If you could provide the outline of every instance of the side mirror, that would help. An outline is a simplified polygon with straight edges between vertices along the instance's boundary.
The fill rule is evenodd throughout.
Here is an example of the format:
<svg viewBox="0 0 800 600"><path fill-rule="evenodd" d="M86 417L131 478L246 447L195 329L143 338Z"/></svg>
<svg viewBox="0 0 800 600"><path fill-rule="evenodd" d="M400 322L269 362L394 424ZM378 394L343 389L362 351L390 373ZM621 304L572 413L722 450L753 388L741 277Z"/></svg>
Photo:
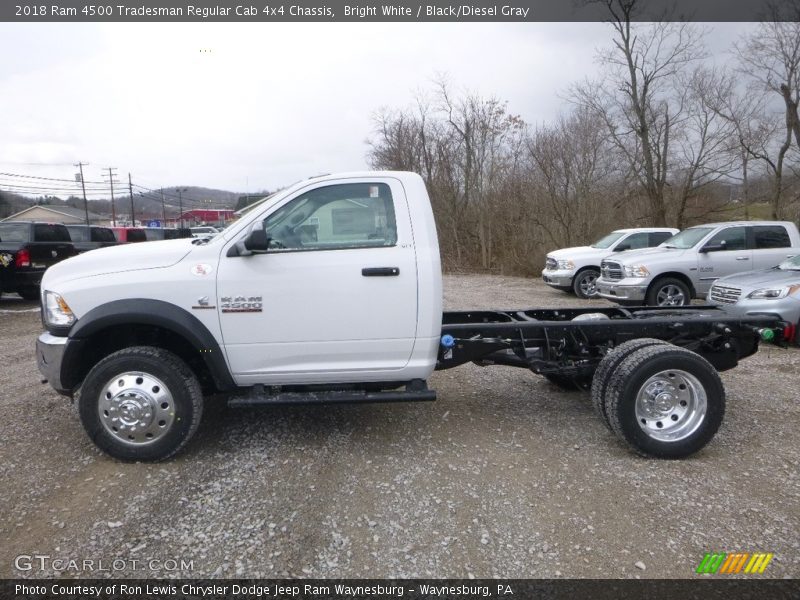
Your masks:
<svg viewBox="0 0 800 600"><path fill-rule="evenodd" d="M268 249L270 240L265 230L261 227L254 227L243 241L245 250L255 253L265 253Z"/></svg>
<svg viewBox="0 0 800 600"><path fill-rule="evenodd" d="M615 247L614 252L626 251L631 249L631 246L628 244L620 244L619 246Z"/></svg>
<svg viewBox="0 0 800 600"><path fill-rule="evenodd" d="M244 239L237 242L230 247L227 253L227 257L238 257L266 253L268 250L270 240L263 226L263 223L255 223L251 228Z"/></svg>
<svg viewBox="0 0 800 600"><path fill-rule="evenodd" d="M702 253L714 252L718 251L722 251L726 250L726 241L722 241L717 244L708 244L701 248L700 251Z"/></svg>

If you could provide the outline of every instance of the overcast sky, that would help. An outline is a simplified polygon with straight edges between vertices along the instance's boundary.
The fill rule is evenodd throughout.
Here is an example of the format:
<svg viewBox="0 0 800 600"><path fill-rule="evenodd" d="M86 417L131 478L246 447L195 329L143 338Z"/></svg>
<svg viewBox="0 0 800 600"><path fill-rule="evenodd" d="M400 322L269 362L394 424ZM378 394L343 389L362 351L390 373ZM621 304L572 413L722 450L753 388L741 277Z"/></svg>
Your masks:
<svg viewBox="0 0 800 600"><path fill-rule="evenodd" d="M4 24L0 28L0 171L72 179L74 161L88 162L85 178L100 180L100 167L115 166L125 180L129 170L135 182L148 186L197 185L243 192L272 189L318 173L365 169L366 141L372 130L371 116L381 107L407 107L416 89L429 87L436 74L446 72L455 86L508 100L510 110L531 122L549 121L565 109L559 95L573 82L595 73L594 52L610 40L609 26L595 23L536 24L380 24L376 23L250 24ZM714 24L706 43L717 60L726 60L725 51L751 24Z"/></svg>

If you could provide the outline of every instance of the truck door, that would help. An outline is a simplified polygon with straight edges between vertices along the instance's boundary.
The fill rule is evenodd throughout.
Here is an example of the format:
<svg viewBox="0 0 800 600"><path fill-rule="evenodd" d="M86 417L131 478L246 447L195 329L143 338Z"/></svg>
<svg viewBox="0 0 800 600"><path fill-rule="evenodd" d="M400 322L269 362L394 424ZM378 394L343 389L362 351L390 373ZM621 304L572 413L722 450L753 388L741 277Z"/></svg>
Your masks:
<svg viewBox="0 0 800 600"><path fill-rule="evenodd" d="M751 248L753 248L753 269L767 269L775 266L797 253L791 246L790 237L784 225L759 225L749 227L752 237Z"/></svg>
<svg viewBox="0 0 800 600"><path fill-rule="evenodd" d="M408 203L401 183L392 177L318 182L292 195L262 217L270 243L267 253L228 258L227 249L246 234L226 245L221 255L217 283L217 305L225 347L232 370L240 383L277 383L281 384L346 381L387 381L408 363L415 341L417 322L417 287L416 258Z"/></svg>
<svg viewBox="0 0 800 600"><path fill-rule="evenodd" d="M705 295L715 280L728 275L753 269L752 262L752 250L748 249L746 234L746 228L742 226L733 226L720 230L709 239L701 248L708 247L712 248L721 246L723 248L706 252L700 251L698 257L698 270L699 282L697 291L699 295Z"/></svg>

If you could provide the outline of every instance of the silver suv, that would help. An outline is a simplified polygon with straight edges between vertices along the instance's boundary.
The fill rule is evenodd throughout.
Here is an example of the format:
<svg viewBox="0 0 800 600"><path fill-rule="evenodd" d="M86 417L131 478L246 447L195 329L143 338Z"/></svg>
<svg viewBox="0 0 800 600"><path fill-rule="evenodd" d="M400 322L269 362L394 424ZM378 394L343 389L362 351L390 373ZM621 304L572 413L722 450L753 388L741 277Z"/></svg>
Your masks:
<svg viewBox="0 0 800 600"><path fill-rule="evenodd" d="M705 297L716 279L741 272L772 267L800 252L800 233L792 222L750 221L707 224L686 229L652 249L627 252L617 257L607 257L601 263L601 276L596 283L598 295L621 304L645 304L655 306L678 306L688 304L693 298Z"/></svg>

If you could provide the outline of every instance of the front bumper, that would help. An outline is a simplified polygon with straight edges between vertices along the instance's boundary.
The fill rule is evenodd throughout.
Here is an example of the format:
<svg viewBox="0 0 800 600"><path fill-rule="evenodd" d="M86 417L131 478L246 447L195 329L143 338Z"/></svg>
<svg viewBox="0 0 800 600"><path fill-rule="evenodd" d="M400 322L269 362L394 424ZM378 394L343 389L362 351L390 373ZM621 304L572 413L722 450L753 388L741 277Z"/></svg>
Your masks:
<svg viewBox="0 0 800 600"><path fill-rule="evenodd" d="M61 369L68 338L55 336L46 332L39 336L36 343L36 352L37 366L41 374L51 386L58 392L62 394L69 394L71 390L67 389L62 385L61 376Z"/></svg>
<svg viewBox="0 0 800 600"><path fill-rule="evenodd" d="M39 270L23 269L11 273L0 280L3 292L15 292L21 288L34 288L39 286L44 274L44 270Z"/></svg>
<svg viewBox="0 0 800 600"><path fill-rule="evenodd" d="M782 320L796 324L800 321L800 301L790 296L782 299L742 299L733 304L719 303L713 303L727 313L736 317L755 316L769 314L778 316Z"/></svg>
<svg viewBox="0 0 800 600"><path fill-rule="evenodd" d="M551 270L545 269L541 272L544 283L553 287L571 287L575 272L568 270Z"/></svg>
<svg viewBox="0 0 800 600"><path fill-rule="evenodd" d="M639 302L644 302L646 297L648 286L647 282L633 283L623 283L620 281L613 281L605 279L601 277L596 283L597 294L601 297L614 301Z"/></svg>

